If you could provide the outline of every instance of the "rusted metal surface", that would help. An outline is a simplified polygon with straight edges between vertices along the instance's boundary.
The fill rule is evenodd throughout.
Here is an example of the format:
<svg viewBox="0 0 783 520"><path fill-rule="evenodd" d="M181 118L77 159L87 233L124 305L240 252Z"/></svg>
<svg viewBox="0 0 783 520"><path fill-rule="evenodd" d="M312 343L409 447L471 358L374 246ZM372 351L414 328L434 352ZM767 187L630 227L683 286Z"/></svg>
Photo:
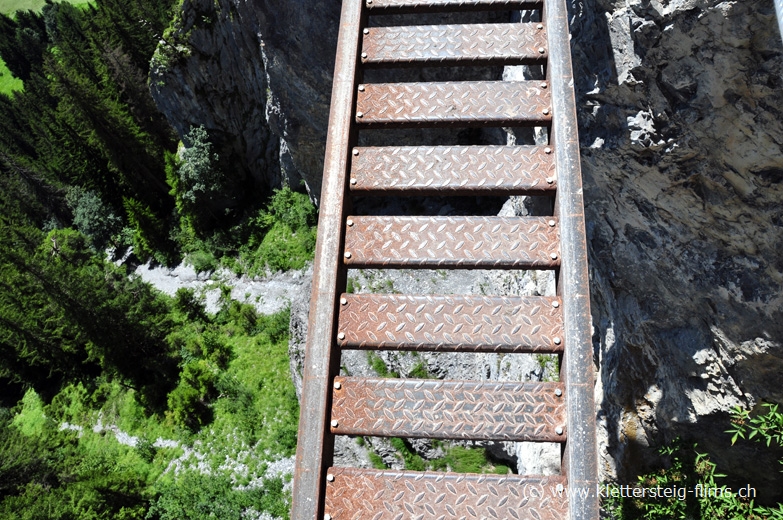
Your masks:
<svg viewBox="0 0 783 520"><path fill-rule="evenodd" d="M428 26L372 27L367 29L363 38L361 62L365 65L425 65L492 64L514 65L519 64L532 64L547 60L546 30L543 24L519 23L497 24L446 25Z"/></svg>
<svg viewBox="0 0 783 520"><path fill-rule="evenodd" d="M520 441L562 442L566 439L564 386L559 383L501 383L495 382L381 379L372 379L337 377L334 381L331 431L336 434L423 438Z"/></svg>
<svg viewBox="0 0 783 520"><path fill-rule="evenodd" d="M365 470L349 468L330 468L325 511L330 520L398 520L405 519L428 520L444 519L561 520L566 517L568 508L564 490L566 483L562 476L531 476L467 475L448 473Z"/></svg>
<svg viewBox="0 0 783 520"><path fill-rule="evenodd" d="M368 11L374 14L396 14L453 11L509 10L514 9L534 9L541 8L544 0L367 0L366 4Z"/></svg>
<svg viewBox="0 0 783 520"><path fill-rule="evenodd" d="M552 297L446 296L429 295L425 296L370 294L342 294L338 323L338 345L345 349L392 349L426 351L495 352L515 353L528 352L556 353L563 350L562 306L560 300Z"/></svg>
<svg viewBox="0 0 783 520"><path fill-rule="evenodd" d="M560 264L559 250L560 246L557 218L550 217L390 217L352 216L347 219L344 260L347 265L355 267L435 267L554 268Z"/></svg>
<svg viewBox="0 0 783 520"><path fill-rule="evenodd" d="M592 330L591 323L586 238L579 151L579 145L568 30L568 14L565 0L548 0L545 12L551 57L547 72L551 80L553 109L556 115L550 134L555 144L557 171L559 183L555 209L562 222L562 263L558 291L563 297L566 350L563 361L562 376L567 386L567 419L570 429L569 441L566 445L564 463L570 485L575 488L594 490L597 484L598 465L594 398ZM590 493L585 496L575 493L570 496L569 520L594 520L599 518L599 506L597 493Z"/></svg>
<svg viewBox="0 0 783 520"><path fill-rule="evenodd" d="M435 146L409 147L377 147L355 148L351 171L351 190L357 192L436 194L440 195L469 193L474 194L541 194L554 191L557 185L552 147L536 146Z"/></svg>
<svg viewBox="0 0 783 520"><path fill-rule="evenodd" d="M344 274L340 261L345 189L352 132L352 125L363 0L343 0L328 131L313 279L305 359L292 502L291 520L312 520L323 516L325 469L331 464L333 453L333 436L329 434L326 422L331 403L330 381L339 369L339 352L334 345L334 330L336 326L337 294L344 289ZM341 279L343 285L338 289Z"/></svg>
<svg viewBox="0 0 783 520"><path fill-rule="evenodd" d="M360 85L357 100L356 123L370 127L462 126L505 125L546 125L551 119L551 107L549 90L539 81L502 82L498 81L467 81L461 82L403 83L368 84Z"/></svg>

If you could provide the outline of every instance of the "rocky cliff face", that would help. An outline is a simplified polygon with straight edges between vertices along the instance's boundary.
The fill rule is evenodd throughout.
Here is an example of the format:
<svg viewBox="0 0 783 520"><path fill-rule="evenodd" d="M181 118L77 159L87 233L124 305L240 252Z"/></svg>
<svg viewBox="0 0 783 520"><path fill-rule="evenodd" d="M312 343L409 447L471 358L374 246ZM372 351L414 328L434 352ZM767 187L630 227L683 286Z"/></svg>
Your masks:
<svg viewBox="0 0 783 520"><path fill-rule="evenodd" d="M730 447L726 430L731 407L783 401L783 67L783 51L771 1L763 0L569 0L581 138L591 266L598 413L603 477L626 483L655 459L650 447L682 435L713 455L721 470L756 486L766 499L783 499L780 466L755 445ZM301 175L318 196L339 3L308 0L184 0L181 29L181 50L167 65L153 72L152 85L157 101L181 133L190 124L210 124L246 153L247 168L273 186L283 176ZM443 377L540 378L534 366L505 364L496 359L455 360L449 357L425 358L427 371ZM486 279L482 274L445 287L460 293L477 284L492 292L547 292L546 281L521 278ZM294 361L302 343L307 309L304 305L294 318ZM529 469L538 456L517 448L505 451ZM386 356L384 360L392 369L405 372L411 360ZM367 289L389 283L372 274L359 273ZM531 206L518 198L503 208L523 215ZM362 360L349 360L353 371L365 370ZM392 275L391 284L405 284L404 275Z"/></svg>
<svg viewBox="0 0 783 520"><path fill-rule="evenodd" d="M783 488L775 462L758 456L753 448L727 446L727 410L736 405L751 406L764 401L783 402L783 294L783 261L783 52L771 3L760 1L595 1L574 3L572 31L582 147L591 265L596 356L599 366L598 404L603 433L603 462L606 473L627 479L650 454L645 448L679 435L696 441L727 471L765 488L768 497Z"/></svg>
<svg viewBox="0 0 783 520"><path fill-rule="evenodd" d="M151 65L150 88L156 103L182 137L194 126L203 125L217 145L217 151L238 177L253 179L259 194L286 183L297 189L302 181L314 199L320 195L320 185L340 1L275 0L183 0L170 28L163 36Z"/></svg>

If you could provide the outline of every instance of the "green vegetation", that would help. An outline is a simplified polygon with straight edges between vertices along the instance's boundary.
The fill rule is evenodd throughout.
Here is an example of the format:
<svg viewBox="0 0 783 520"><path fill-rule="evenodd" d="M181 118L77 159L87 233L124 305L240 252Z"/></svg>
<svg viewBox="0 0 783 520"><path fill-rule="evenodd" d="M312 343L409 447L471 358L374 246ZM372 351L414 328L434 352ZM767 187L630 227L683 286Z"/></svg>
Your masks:
<svg viewBox="0 0 783 520"><path fill-rule="evenodd" d="M449 471L469 473L485 473L506 474L510 471L507 466L490 462L485 448L473 448L458 446L451 446L445 450L446 454L443 458L430 461L430 469L440 471Z"/></svg>
<svg viewBox="0 0 783 520"><path fill-rule="evenodd" d="M762 406L767 409L766 413L757 414L751 418L751 412L738 407L733 410L731 422L731 428L726 432L732 434L732 445L736 443L738 439L755 439L756 442L762 442L769 448L773 443L778 446L783 447L783 413L779 412L780 404L766 403ZM783 464L783 458L780 462Z"/></svg>
<svg viewBox="0 0 783 520"><path fill-rule="evenodd" d="M23 82L13 76L11 72L2 60L0 60L0 93L7 95L11 95L15 91L23 90Z"/></svg>
<svg viewBox="0 0 783 520"><path fill-rule="evenodd" d="M374 452L369 452L369 459L371 464L373 468L382 470L384 469L388 469L388 466L384 463L382 458Z"/></svg>
<svg viewBox="0 0 783 520"><path fill-rule="evenodd" d="M555 354L536 354L536 360L545 381L555 382L559 381L560 367L560 356Z"/></svg>
<svg viewBox="0 0 783 520"><path fill-rule="evenodd" d="M391 438L390 440L391 444L403 458L405 470L424 471L426 467L424 459L413 451L408 443L404 439L398 438Z"/></svg>
<svg viewBox="0 0 783 520"><path fill-rule="evenodd" d="M408 376L412 378L425 379L429 379L434 378L427 369L425 362L419 362L413 366L408 375Z"/></svg>
<svg viewBox="0 0 783 520"><path fill-rule="evenodd" d="M639 476L637 488L671 488L688 491L681 496L671 496L641 498L610 496L604 501L603 508L615 519L628 520L711 519L783 520L783 503L773 507L765 507L754 504L753 496L743 497L737 490L733 491L720 482L727 476L716 472L717 466L709 460L709 455L698 451L695 444L689 448L680 439L659 449L658 453L666 459L667 463L662 469ZM732 414L731 427L727 432L732 434L732 445L741 439L753 440L771 446L783 447L783 414L778 412L779 404L764 404L766 412L753 415L747 410L736 408Z"/></svg>
<svg viewBox="0 0 783 520"><path fill-rule="evenodd" d="M17 11L24 10L40 11L46 3L46 0L0 0L0 13L8 15L11 15ZM95 2L80 0L62 0L66 3L74 4L76 7L83 8Z"/></svg>
<svg viewBox="0 0 783 520"><path fill-rule="evenodd" d="M250 173L235 167L230 146L201 126L194 126L180 144L168 122L156 107L147 85L150 62L164 33L187 39L176 27L175 0L96 0L91 4L47 1L38 4L18 2L6 8L40 7L40 12L29 10L16 11L13 17L0 14L0 56L10 72L0 75L0 167L16 197L25 199L35 227L75 227L89 237L96 251L111 246L120 254L132 245L135 256L173 266L185 256L199 268L208 270L223 264L237 272L259 274L271 270L299 268L313 256L316 212L306 195L286 188L275 193Z"/></svg>
<svg viewBox="0 0 783 520"><path fill-rule="evenodd" d="M34 390L28 390L14 409L0 409L0 518L161 518L240 518L249 511L266 512L285 519L289 505L286 476L266 473L269 462L294 454L298 405L288 373L287 344L288 311L271 316L259 316L247 305L225 300L218 315L209 318L191 292L181 291L170 305L169 320L177 324L167 341L179 350L181 373L177 387L170 393L167 410L151 414L136 391L107 374L82 382L65 384L47 404ZM135 447L119 442L118 430L134 439ZM182 413L187 407L194 407L195 413Z"/></svg>
<svg viewBox="0 0 783 520"><path fill-rule="evenodd" d="M306 195L287 188L273 191L229 167L230 159L204 127L194 127L181 143L153 101L147 86L150 61L165 30L170 31L176 0L97 0L90 2L19 1L0 3L0 56L9 71L0 73L0 518L41 519L157 519L256 518L263 513L286 518L290 477L273 464L294 454L299 406L289 374L287 351L289 312L262 317L249 305L229 300L230 288L225 289L218 314L210 315L194 292L182 290L173 298L159 293L123 266L106 261L107 247L121 257L132 245L131 263L148 259L171 265L185 257L201 271L224 265L237 272L260 274L270 270L300 268L314 255L316 212Z"/></svg>
<svg viewBox="0 0 783 520"><path fill-rule="evenodd" d="M390 371L382 358L374 352L369 350L365 352L367 360L370 366L380 377L389 378L399 378L400 374L395 371Z"/></svg>
<svg viewBox="0 0 783 520"><path fill-rule="evenodd" d="M484 474L489 473L506 475L511 470L505 465L491 462L485 448L454 446L448 446L442 441L432 441L434 447L442 449L445 453L443 457L431 460L425 460L414 451L407 440L399 438L391 438L390 442L404 462L404 469L415 471L446 471L462 473L475 473ZM386 469L387 467L376 454L370 453L370 461L376 469Z"/></svg>

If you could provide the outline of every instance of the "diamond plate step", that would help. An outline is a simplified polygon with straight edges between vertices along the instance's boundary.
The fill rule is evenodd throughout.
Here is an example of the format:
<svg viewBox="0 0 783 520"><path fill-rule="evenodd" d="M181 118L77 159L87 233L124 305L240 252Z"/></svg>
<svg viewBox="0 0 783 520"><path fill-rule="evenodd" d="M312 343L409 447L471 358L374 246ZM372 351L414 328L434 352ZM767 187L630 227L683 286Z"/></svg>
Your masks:
<svg viewBox="0 0 783 520"><path fill-rule="evenodd" d="M516 9L537 9L542 7L544 0L422 0L365 0L365 4L370 14L394 14L440 12L457 11L507 10Z"/></svg>
<svg viewBox="0 0 783 520"><path fill-rule="evenodd" d="M325 518L329 520L399 520L403 519L432 520L448 519L559 520L567 518L568 510L565 478L560 476L517 476L481 475L383 470L369 470L333 467L328 469L326 489Z"/></svg>
<svg viewBox="0 0 783 520"><path fill-rule="evenodd" d="M469 382L454 381L336 377L334 381L331 430L333 434L393 437L514 441L563 442L566 440L564 385L557 383L525 383Z"/></svg>
<svg viewBox="0 0 783 520"><path fill-rule="evenodd" d="M415 217L355 216L347 218L344 252L344 263L352 267L439 267L480 268L534 268L553 269L560 264L558 219L553 217Z"/></svg>
<svg viewBox="0 0 783 520"><path fill-rule="evenodd" d="M388 194L393 193L428 194L518 194L533 195L552 194L556 188L556 177L552 148L540 146L507 146L376 147L355 148L353 152L350 189L355 192Z"/></svg>
<svg viewBox="0 0 783 520"><path fill-rule="evenodd" d="M551 120L551 106L549 90L542 87L546 83L539 81L467 81L461 82L405 83L365 84L359 86L355 121L363 126L372 127L394 127L399 128L423 126L433 127L454 126L478 126L493 125L497 126L548 125Z"/></svg>
<svg viewBox="0 0 783 520"><path fill-rule="evenodd" d="M445 296L425 296L370 294L342 294L338 322L338 345L344 349L391 349L429 351L496 352L512 353L533 352L559 353L563 351L563 323L561 300L553 297Z"/></svg>
<svg viewBox="0 0 783 520"><path fill-rule="evenodd" d="M409 65L452 65L487 64L510 65L544 63L547 57L547 37L544 25L535 23L505 23L500 24L445 25L431 26L371 27L364 30L361 61L365 66L382 65L404 66Z"/></svg>

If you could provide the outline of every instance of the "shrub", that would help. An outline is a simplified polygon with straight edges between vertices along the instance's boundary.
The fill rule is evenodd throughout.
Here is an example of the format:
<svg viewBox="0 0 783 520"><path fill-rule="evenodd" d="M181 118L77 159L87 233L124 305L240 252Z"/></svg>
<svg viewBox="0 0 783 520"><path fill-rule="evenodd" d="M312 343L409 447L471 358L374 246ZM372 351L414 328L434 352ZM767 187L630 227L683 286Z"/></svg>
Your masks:
<svg viewBox="0 0 783 520"><path fill-rule="evenodd" d="M95 192L71 187L66 196L66 201L73 214L73 224L76 229L90 238L93 248L97 251L103 251L112 240L122 229L122 219L113 212L112 208L103 202Z"/></svg>

